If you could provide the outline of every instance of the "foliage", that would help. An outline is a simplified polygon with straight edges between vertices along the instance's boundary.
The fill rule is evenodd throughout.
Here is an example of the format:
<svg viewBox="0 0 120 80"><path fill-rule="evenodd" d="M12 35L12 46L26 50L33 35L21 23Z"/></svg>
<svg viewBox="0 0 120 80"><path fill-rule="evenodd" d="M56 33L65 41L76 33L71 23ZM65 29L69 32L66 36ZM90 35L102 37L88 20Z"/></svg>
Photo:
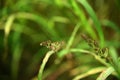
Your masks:
<svg viewBox="0 0 120 80"><path fill-rule="evenodd" d="M119 34L120 36L120 27L119 18L115 16L120 16L119 0L108 0L110 1L102 0L94 0L96 1L90 0L0 0L0 57L1 55L0 62L0 80L40 80L72 80L70 79L77 80L81 79L90 80L105 80L110 79L108 80L116 79L114 80L120 79L120 65L119 54L120 42L119 44L120 39Z"/></svg>

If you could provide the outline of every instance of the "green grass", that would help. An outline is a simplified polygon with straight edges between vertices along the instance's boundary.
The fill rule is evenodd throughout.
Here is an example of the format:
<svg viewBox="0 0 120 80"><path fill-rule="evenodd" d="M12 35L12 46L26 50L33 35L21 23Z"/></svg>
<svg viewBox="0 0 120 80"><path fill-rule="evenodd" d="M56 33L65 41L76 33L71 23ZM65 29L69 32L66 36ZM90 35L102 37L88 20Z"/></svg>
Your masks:
<svg viewBox="0 0 120 80"><path fill-rule="evenodd" d="M2 0L0 3L0 61L0 80L10 80L8 79L17 80L43 80L47 79L58 80L56 79L65 80L76 80L80 79L87 80L95 80L95 79L99 80L108 79L113 80L111 79L120 80L120 65L119 54L120 42L119 44L120 36L119 38L120 32L120 25L118 17L114 17L119 15L120 11L119 4L119 0L111 1L107 2L87 0L31 0L33 1L28 0L22 1L24 0L17 0L19 1L11 0L6 1ZM50 44L46 43L41 46L40 47L39 43L50 40L53 42ZM88 38L83 39L80 34L85 34ZM105 6L105 9L100 9L101 6ZM64 44L59 44L59 42L64 42ZM106 50L109 50L106 55ZM96 5L100 3L102 5ZM61 48L58 52L58 48ZM98 44L100 46L95 46Z"/></svg>

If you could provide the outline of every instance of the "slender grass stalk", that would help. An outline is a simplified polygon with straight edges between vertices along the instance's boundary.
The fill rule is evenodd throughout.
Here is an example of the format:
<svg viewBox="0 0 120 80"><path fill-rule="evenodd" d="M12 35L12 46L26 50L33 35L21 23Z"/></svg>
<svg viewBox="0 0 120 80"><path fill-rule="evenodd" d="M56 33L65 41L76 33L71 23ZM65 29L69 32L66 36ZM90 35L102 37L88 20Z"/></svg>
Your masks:
<svg viewBox="0 0 120 80"><path fill-rule="evenodd" d="M94 53L86 50L80 49L72 49L69 51L73 52L77 52L86 53L91 55L95 57L95 59L99 61L101 63L108 67L111 65L109 64L102 59Z"/></svg>
<svg viewBox="0 0 120 80"><path fill-rule="evenodd" d="M74 78L72 79L75 80L79 80L88 76L99 73L100 72L101 72L107 68L104 67L99 67L92 69L82 74L78 75ZM103 80L102 78L101 80Z"/></svg>
<svg viewBox="0 0 120 80"><path fill-rule="evenodd" d="M4 40L5 54L4 52L3 60L5 60L7 58L8 54L8 36L10 32L11 28L12 25L15 18L15 17L16 16L12 15L10 16L9 16L5 25L4 32L5 33Z"/></svg>
<svg viewBox="0 0 120 80"><path fill-rule="evenodd" d="M80 24L78 23L75 27L73 32L67 44L66 49L69 49L73 43L75 36L76 35L78 30L79 30Z"/></svg>
<svg viewBox="0 0 120 80"><path fill-rule="evenodd" d="M77 0L78 2L82 4L92 19L93 20L97 31L100 39L100 46L103 47L105 42L104 41L104 36L103 32L100 21L98 19L94 11L87 1L88 0Z"/></svg>
<svg viewBox="0 0 120 80"><path fill-rule="evenodd" d="M55 51L51 50L52 51L48 51L45 56L45 57L42 62L41 66L39 70L38 76L38 80L42 80L43 71L48 60L53 53L55 53Z"/></svg>
<svg viewBox="0 0 120 80"><path fill-rule="evenodd" d="M12 54L13 58L12 56L11 67L11 75L13 80L16 80L18 76L19 69L19 65L21 56L23 49L22 47L24 47L20 45L22 44L17 44L17 46L16 44L13 52L13 56Z"/></svg>
<svg viewBox="0 0 120 80"><path fill-rule="evenodd" d="M100 74L96 80L106 80L107 77L111 74L113 74L111 73L115 71L113 67L110 67L108 68Z"/></svg>
<svg viewBox="0 0 120 80"><path fill-rule="evenodd" d="M119 80L120 78L120 64L118 59L118 55L114 47L110 47L110 55L112 58L113 62L112 66L113 66L118 75Z"/></svg>
<svg viewBox="0 0 120 80"><path fill-rule="evenodd" d="M60 52L61 53L57 55L60 57L61 57L68 53L69 50L73 43L75 36L76 35L78 30L79 30L80 26L80 23L78 23L75 27L69 40L65 49Z"/></svg>
<svg viewBox="0 0 120 80"><path fill-rule="evenodd" d="M89 32L90 36L96 38L96 36L95 32L92 28L90 24L89 24L87 19L84 13L84 12L80 6L78 6L77 2L75 0L71 0L71 4L76 15L78 16L80 21L82 25L82 29L84 30L84 28L87 32L88 34Z"/></svg>

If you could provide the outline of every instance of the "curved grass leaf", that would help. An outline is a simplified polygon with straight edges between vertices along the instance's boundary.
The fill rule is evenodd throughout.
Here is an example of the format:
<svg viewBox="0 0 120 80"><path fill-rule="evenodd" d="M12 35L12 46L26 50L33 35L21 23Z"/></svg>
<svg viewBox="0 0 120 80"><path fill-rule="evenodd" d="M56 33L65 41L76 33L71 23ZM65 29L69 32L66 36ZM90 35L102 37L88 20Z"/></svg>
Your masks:
<svg viewBox="0 0 120 80"><path fill-rule="evenodd" d="M88 0L77 0L78 2L82 4L90 16L94 23L97 31L100 39L100 44L102 48L104 45L104 36L100 22L97 17L95 13L87 1Z"/></svg>
<svg viewBox="0 0 120 80"><path fill-rule="evenodd" d="M61 57L68 53L68 51L72 45L77 32L79 30L80 26L79 22L75 27L69 40L65 49L61 51L58 55L60 57Z"/></svg>
<svg viewBox="0 0 120 80"><path fill-rule="evenodd" d="M96 80L106 80L107 77L111 74L112 74L113 71L114 73L114 68L112 67L110 67L108 68L102 72Z"/></svg>
<svg viewBox="0 0 120 80"><path fill-rule="evenodd" d="M83 10L81 10L83 9L79 7L81 6L78 6L75 0L71 0L71 4L73 8L74 12L78 17L80 21L82 26L81 26L83 30L86 30L88 34L89 32L90 36L96 38L96 36L95 32L92 28L90 24L89 24L87 19L86 18Z"/></svg>
<svg viewBox="0 0 120 80"><path fill-rule="evenodd" d="M38 80L42 80L43 74L44 69L47 62L50 57L54 52L55 54L55 52L51 50L52 51L48 51L46 54L44 59L43 60L39 70L38 76Z"/></svg>
<svg viewBox="0 0 120 80"><path fill-rule="evenodd" d="M13 35L12 42L12 50L13 54L12 55L11 68L12 79L15 79L13 80L17 79L19 70L19 65L22 53L23 49L23 47L20 42L21 34L21 33L23 29L24 28L19 25L20 26L16 27L16 30Z"/></svg>
<svg viewBox="0 0 120 80"><path fill-rule="evenodd" d="M90 70L85 73L79 75L74 78L73 80L79 80L89 76L92 75L96 74L103 71L105 68L106 67L97 67L99 68L95 68ZM101 80L103 80L102 78Z"/></svg>
<svg viewBox="0 0 120 80"><path fill-rule="evenodd" d="M120 80L120 66L118 56L116 51L114 47L110 47L109 49L110 55L112 59L113 63L112 65L119 76L118 77Z"/></svg>

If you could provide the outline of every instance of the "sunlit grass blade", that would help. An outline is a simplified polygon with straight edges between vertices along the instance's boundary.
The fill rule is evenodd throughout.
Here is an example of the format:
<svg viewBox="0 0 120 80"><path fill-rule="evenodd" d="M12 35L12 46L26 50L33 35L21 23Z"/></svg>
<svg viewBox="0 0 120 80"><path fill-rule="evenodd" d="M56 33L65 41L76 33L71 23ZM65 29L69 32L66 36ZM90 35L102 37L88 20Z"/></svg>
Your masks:
<svg viewBox="0 0 120 80"><path fill-rule="evenodd" d="M105 68L106 67L99 67L92 69L82 74L76 76L73 80L79 80L92 75L102 72ZM105 79L100 79L103 80Z"/></svg>
<svg viewBox="0 0 120 80"><path fill-rule="evenodd" d="M50 52L49 50L46 54L44 59L43 60L39 70L38 76L38 80L42 80L43 72L43 71L48 60L53 53L55 53L52 49Z"/></svg>
<svg viewBox="0 0 120 80"><path fill-rule="evenodd" d="M95 25L95 27L98 33L100 40L100 44L103 48L105 42L104 41L104 36L102 28L100 22L97 17L95 13L87 1L88 0L77 0L78 2L82 4L90 16L93 21Z"/></svg>
<svg viewBox="0 0 120 80"><path fill-rule="evenodd" d="M114 47L110 47L109 49L110 55L112 59L113 63L112 65L117 73L118 75L119 80L120 78L120 66L118 56L116 51Z"/></svg>
<svg viewBox="0 0 120 80"><path fill-rule="evenodd" d="M15 18L15 17L16 16L13 15L9 16L7 21L5 25L5 36L8 36L10 32L11 28L12 25Z"/></svg>
<svg viewBox="0 0 120 80"><path fill-rule="evenodd" d="M5 33L4 40L4 44L5 52L3 58L4 59L6 59L8 55L8 51L7 53L8 49L8 37L10 33L12 25L14 21L15 17L14 15L10 15L8 18L6 24L5 22L4 33Z"/></svg>
<svg viewBox="0 0 120 80"><path fill-rule="evenodd" d="M95 59L101 63L108 67L110 66L110 64L106 62L106 61L102 59L97 55L94 53L93 52L82 49L70 49L70 52L74 52L78 53L76 52L82 53L86 53L90 55L94 56Z"/></svg>
<svg viewBox="0 0 120 80"><path fill-rule="evenodd" d="M110 75L115 71L113 67L110 67L108 68L101 73L96 80L106 80L109 75Z"/></svg>
<svg viewBox="0 0 120 80"><path fill-rule="evenodd" d="M54 22L66 23L70 22L69 19L61 16L54 16L51 20Z"/></svg>

